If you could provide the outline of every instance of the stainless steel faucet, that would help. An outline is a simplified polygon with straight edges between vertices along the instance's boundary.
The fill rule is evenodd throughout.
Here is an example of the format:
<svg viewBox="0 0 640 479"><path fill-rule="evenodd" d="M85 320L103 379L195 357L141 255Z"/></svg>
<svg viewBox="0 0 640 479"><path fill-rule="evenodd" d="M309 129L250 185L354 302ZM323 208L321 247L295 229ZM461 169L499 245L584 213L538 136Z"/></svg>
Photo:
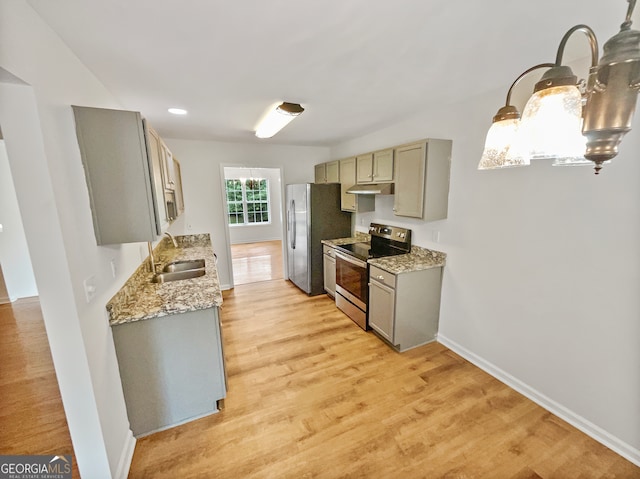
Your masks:
<svg viewBox="0 0 640 479"><path fill-rule="evenodd" d="M176 240L172 234L168 232L165 232L164 235L169 237L173 244L174 248L178 248L178 245Z"/></svg>
<svg viewBox="0 0 640 479"><path fill-rule="evenodd" d="M153 249L152 244L151 242L147 242L148 246L149 258L149 264L150 270L154 275L157 271L156 270L156 265L153 253Z"/></svg>

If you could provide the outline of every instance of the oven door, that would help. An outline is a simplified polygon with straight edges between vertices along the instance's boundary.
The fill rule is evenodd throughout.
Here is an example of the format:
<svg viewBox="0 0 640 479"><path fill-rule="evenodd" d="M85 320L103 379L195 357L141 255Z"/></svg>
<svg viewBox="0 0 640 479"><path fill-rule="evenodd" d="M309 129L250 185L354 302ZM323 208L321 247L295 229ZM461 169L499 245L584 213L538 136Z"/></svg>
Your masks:
<svg viewBox="0 0 640 479"><path fill-rule="evenodd" d="M368 296L368 276L367 263L361 260L336 251L336 293L340 294L364 312L367 310Z"/></svg>

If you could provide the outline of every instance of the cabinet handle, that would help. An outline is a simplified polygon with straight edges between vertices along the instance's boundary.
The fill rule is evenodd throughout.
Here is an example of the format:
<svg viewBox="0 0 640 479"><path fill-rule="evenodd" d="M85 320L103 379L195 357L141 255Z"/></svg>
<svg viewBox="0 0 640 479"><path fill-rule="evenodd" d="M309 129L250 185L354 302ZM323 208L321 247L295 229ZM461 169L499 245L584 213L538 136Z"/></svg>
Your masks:
<svg viewBox="0 0 640 479"><path fill-rule="evenodd" d="M376 279L383 280L385 279L384 276L380 275L378 275L377 274Z"/></svg>

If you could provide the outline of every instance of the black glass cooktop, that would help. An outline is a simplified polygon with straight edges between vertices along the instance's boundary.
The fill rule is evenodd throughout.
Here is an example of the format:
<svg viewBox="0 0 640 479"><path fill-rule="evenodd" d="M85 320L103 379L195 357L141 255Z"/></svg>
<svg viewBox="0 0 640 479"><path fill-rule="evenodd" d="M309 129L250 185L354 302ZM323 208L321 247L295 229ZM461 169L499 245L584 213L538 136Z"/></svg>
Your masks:
<svg viewBox="0 0 640 479"><path fill-rule="evenodd" d="M337 246L335 248L339 250L365 261L372 258L377 258L402 254L406 254L408 251L403 251L396 248L384 246L377 246L373 249L370 242L360 242Z"/></svg>

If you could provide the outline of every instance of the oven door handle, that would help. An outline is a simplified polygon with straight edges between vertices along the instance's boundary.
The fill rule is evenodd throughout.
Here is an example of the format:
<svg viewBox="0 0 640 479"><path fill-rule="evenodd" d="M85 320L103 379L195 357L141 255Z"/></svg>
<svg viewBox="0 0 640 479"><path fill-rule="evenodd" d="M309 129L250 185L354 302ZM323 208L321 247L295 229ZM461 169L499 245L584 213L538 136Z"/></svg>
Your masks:
<svg viewBox="0 0 640 479"><path fill-rule="evenodd" d="M336 258L338 258L344 261L360 267L365 268L367 267L367 263L358 259L349 256L342 253L338 251L336 251Z"/></svg>

